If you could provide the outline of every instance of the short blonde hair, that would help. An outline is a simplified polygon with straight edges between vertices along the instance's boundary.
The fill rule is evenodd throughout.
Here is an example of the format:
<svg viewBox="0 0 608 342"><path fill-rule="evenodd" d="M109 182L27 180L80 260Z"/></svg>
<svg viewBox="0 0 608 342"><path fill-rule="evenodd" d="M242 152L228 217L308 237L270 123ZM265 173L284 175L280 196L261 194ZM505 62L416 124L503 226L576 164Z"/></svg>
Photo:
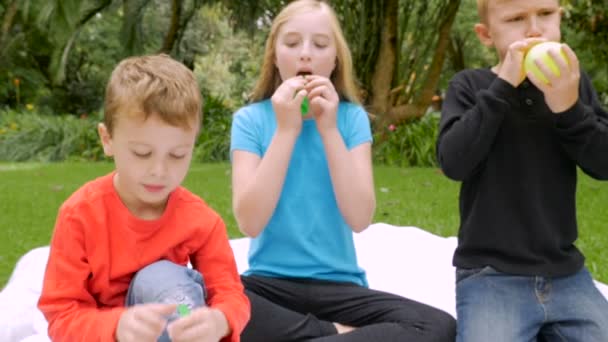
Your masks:
<svg viewBox="0 0 608 342"><path fill-rule="evenodd" d="M480 22L487 24L487 20L488 4L489 0L477 0L477 9Z"/></svg>
<svg viewBox="0 0 608 342"><path fill-rule="evenodd" d="M105 95L104 123L111 136L119 116L141 116L145 120L151 115L158 115L161 120L173 126L189 129L199 129L202 116L202 100L200 91L193 72L181 63L164 54L156 55L131 57L123 60L114 68L107 85Z"/></svg>
<svg viewBox="0 0 608 342"><path fill-rule="evenodd" d="M486 24L488 24L488 5L490 1L491 0L477 0L477 5L478 15L481 23ZM561 5L562 0L557 0L559 5ZM504 1L509 1L507 0L501 0Z"/></svg>
<svg viewBox="0 0 608 342"><path fill-rule="evenodd" d="M325 2L317 0L297 0L292 2L281 10L278 15L274 18L266 44L263 62L258 80L250 97L251 101L259 101L271 97L281 83L281 78L275 63L275 53L277 37L279 31L283 24L289 20L294 16L312 10L322 10L329 14L333 37L336 44L336 66L330 77L331 80L340 98L356 103L360 103L359 94L354 78L353 64L351 53L334 10Z"/></svg>

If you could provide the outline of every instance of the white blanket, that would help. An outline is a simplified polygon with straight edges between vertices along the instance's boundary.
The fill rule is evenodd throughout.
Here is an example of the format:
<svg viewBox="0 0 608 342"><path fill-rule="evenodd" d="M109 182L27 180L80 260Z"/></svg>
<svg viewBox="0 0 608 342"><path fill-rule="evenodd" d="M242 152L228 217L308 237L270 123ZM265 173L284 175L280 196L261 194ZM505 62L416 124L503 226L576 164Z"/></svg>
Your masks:
<svg viewBox="0 0 608 342"><path fill-rule="evenodd" d="M434 235L415 227L397 227L382 223L376 223L360 234L355 234L355 241L359 263L367 272L370 287L404 296L441 309L455 316L455 291L454 286L455 278L454 269L451 265L452 254L456 246L456 237L445 238ZM48 256L48 247L40 247L30 251L19 260L7 285L0 293L0 341L6 342L19 341L48 341L46 334L47 323L36 307L42 284L42 279ZM247 267L248 238L230 240L233 249L239 272L243 272ZM608 286L597 282L598 289L608 298Z"/></svg>

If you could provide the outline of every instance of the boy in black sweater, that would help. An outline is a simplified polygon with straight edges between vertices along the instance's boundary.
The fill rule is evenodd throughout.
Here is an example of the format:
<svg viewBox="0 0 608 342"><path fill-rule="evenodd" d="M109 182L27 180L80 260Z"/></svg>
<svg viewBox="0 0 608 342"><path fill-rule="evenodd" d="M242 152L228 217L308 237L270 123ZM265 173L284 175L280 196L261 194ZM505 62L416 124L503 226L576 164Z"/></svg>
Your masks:
<svg viewBox="0 0 608 342"><path fill-rule="evenodd" d="M543 41L561 41L560 24L562 12L558 0L478 0L480 22L474 26L480 42L497 50L499 64L489 69L466 70L455 75L449 86L443 106L437 149L438 160L444 173L451 179L461 181L459 239L453 262L457 268L456 285L458 328L457 341L535 341L539 338L548 341L608 341L608 302L595 287L591 277L584 265L584 257L574 245L577 235L575 201L577 166L596 179L608 179L608 114L601 106L589 79L580 69L577 57L565 43L560 46L569 61L563 61L557 48L548 52L559 66L560 76L555 75L541 60L537 64L550 83L523 72L523 59L530 46Z"/></svg>

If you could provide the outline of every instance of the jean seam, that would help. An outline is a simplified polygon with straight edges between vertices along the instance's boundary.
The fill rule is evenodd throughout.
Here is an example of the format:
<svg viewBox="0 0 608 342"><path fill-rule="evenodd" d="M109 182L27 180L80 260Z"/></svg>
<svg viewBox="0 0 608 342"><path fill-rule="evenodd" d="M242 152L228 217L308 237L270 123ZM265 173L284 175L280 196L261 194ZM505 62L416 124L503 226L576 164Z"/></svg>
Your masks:
<svg viewBox="0 0 608 342"><path fill-rule="evenodd" d="M462 279L456 281L456 285L459 285L470 279L474 279L484 275L488 273L489 272L495 270L490 266L486 266L481 268L476 272Z"/></svg>

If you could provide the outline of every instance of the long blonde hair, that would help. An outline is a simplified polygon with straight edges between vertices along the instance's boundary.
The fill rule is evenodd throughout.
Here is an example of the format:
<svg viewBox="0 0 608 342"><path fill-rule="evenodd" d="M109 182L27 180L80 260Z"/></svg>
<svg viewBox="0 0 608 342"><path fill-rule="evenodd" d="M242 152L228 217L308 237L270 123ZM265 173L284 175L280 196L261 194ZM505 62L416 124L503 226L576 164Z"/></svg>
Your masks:
<svg viewBox="0 0 608 342"><path fill-rule="evenodd" d="M275 63L275 53L277 37L279 31L283 24L289 20L294 16L307 11L316 10L326 11L329 15L331 27L336 45L336 66L331 75L330 78L340 98L355 103L360 103L359 93L354 78L353 65L351 53L334 10L325 2L317 0L297 0L292 2L281 10L273 21L268 38L267 37L263 63L261 69L260 75L250 97L252 102L263 100L271 97L281 83L280 75Z"/></svg>

